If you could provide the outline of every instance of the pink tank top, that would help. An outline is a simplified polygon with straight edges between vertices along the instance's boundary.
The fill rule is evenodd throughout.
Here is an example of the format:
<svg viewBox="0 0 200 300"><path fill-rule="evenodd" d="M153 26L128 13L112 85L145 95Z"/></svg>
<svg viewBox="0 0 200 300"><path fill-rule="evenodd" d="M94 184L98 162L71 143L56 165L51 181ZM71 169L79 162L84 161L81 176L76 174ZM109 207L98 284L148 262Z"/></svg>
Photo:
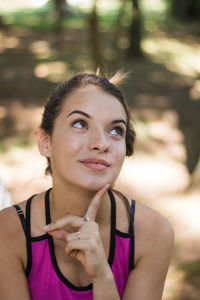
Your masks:
<svg viewBox="0 0 200 300"><path fill-rule="evenodd" d="M71 283L62 273L57 263L54 248L53 238L47 234L37 237L30 237L30 212L32 196L27 202L26 213L26 221L19 206L15 205L22 223L26 236L28 260L26 271L32 300L93 300L93 295L92 284L82 287L78 287ZM116 229L116 208L115 199L113 194L110 189L108 192L111 200L111 223L110 248L108 262L111 268L118 291L121 299L123 294L129 272L134 268L134 233L133 224L134 220L135 201L132 201L130 218L129 231L127 234ZM47 224L51 223L49 200L49 194L50 190L47 190L45 197L46 223ZM125 203L129 206L127 198Z"/></svg>

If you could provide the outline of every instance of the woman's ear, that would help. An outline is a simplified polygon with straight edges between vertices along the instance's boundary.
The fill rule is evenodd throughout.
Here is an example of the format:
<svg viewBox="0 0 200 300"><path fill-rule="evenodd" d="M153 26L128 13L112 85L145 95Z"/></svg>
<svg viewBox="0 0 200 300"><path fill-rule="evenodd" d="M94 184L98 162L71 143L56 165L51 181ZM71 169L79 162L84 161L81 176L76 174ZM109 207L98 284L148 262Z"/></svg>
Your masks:
<svg viewBox="0 0 200 300"><path fill-rule="evenodd" d="M39 151L42 156L49 157L51 156L51 139L49 135L41 128L39 128L36 133L37 143Z"/></svg>

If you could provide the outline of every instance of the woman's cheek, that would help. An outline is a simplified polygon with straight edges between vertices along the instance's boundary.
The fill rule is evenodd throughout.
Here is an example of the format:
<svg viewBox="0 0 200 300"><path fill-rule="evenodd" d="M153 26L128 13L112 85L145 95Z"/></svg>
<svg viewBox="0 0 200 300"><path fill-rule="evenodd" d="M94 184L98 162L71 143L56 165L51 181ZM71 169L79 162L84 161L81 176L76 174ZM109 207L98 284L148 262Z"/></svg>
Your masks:
<svg viewBox="0 0 200 300"><path fill-rule="evenodd" d="M125 157L126 156L121 154L121 155L118 153L116 153L116 156L114 158L115 164L115 168L114 168L116 173L118 174L120 171L122 167Z"/></svg>
<svg viewBox="0 0 200 300"><path fill-rule="evenodd" d="M118 160L122 160L122 162L125 158L126 154L126 145L123 143L120 144L118 148L115 148L114 153L115 159Z"/></svg>

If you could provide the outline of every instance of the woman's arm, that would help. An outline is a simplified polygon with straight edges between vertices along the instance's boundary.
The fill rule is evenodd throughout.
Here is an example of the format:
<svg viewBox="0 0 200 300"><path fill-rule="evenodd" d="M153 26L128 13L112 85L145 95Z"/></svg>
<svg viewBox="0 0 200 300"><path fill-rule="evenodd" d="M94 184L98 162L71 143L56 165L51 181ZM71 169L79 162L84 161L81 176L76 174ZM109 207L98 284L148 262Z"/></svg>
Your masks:
<svg viewBox="0 0 200 300"><path fill-rule="evenodd" d="M19 221L14 208L8 208L0 211L0 299L5 300L31 300L27 281L22 261L20 257L20 252L22 247L26 247L25 237L22 236L23 232Z"/></svg>
<svg viewBox="0 0 200 300"><path fill-rule="evenodd" d="M147 207L138 204L136 208L135 233L135 252L137 256L137 261L134 269L130 272L122 300L161 300L165 281L169 265L173 247L174 239L173 229L166 219Z"/></svg>
<svg viewBox="0 0 200 300"><path fill-rule="evenodd" d="M109 272L103 278L99 279L93 280L93 299L96 300L120 300L120 298L115 282L112 271L111 270L109 266Z"/></svg>

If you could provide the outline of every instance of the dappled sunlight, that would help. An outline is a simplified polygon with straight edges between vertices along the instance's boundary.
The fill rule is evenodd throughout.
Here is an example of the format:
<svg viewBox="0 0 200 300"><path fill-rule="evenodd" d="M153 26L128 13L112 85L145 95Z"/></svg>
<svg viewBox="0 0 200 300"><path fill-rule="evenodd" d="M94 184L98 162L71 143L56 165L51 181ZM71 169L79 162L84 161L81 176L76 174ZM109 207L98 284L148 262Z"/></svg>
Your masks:
<svg viewBox="0 0 200 300"><path fill-rule="evenodd" d="M139 105L145 108L145 106L147 107L151 106L151 104L158 107L159 108L168 108L170 100L170 98L168 96L164 95L154 95L148 94L140 93L136 96L137 102L138 100ZM157 114L157 112L152 109L152 114ZM148 113L149 115L149 112Z"/></svg>
<svg viewBox="0 0 200 300"><path fill-rule="evenodd" d="M53 55L54 51L50 48L49 42L42 40L43 41L38 41L32 42L30 46L29 47L30 51L37 57L35 58L42 59L46 59Z"/></svg>
<svg viewBox="0 0 200 300"><path fill-rule="evenodd" d="M144 51L150 55L151 55L153 59L157 62L161 62L165 64L168 70L187 76L196 77L200 71L200 48L198 44L194 45L195 44L189 45L188 43L180 42L179 40L165 37L158 37L156 38L150 38L144 39L143 43L142 43Z"/></svg>
<svg viewBox="0 0 200 300"><path fill-rule="evenodd" d="M67 63L59 61L53 61L55 62L51 62L41 63L39 64L35 67L34 72L35 76L39 78L45 78L53 82L59 82L63 80L68 76L70 76L69 73L71 73L68 67Z"/></svg>
<svg viewBox="0 0 200 300"><path fill-rule="evenodd" d="M127 49L130 45L130 41L128 37L124 36L120 37L119 37L117 41L117 44L120 49Z"/></svg>
<svg viewBox="0 0 200 300"><path fill-rule="evenodd" d="M172 157L178 161L185 163L186 159L186 153L184 145L184 137L182 133L177 129L178 117L176 113L171 111L164 113L162 119L160 120L154 121L149 123L147 128L148 132L148 134L152 140L158 141L158 142L162 141L162 145L161 143L158 147L158 143L155 143L155 153L159 151L160 157ZM171 119L171 122L168 121Z"/></svg>
<svg viewBox="0 0 200 300"><path fill-rule="evenodd" d="M7 149L7 155L9 158L10 152L14 148L21 143L23 148L23 143L29 143L34 140L34 136L36 128L38 127L41 119L42 114L42 110L40 107L31 105L23 106L21 102L17 99L6 106L0 106L0 134L3 141L0 145L0 151ZM24 156L21 156L22 161ZM4 159L4 157L1 158Z"/></svg>
<svg viewBox="0 0 200 300"><path fill-rule="evenodd" d="M12 36L6 36L5 33L1 32L0 33L0 53L2 53L8 49L11 49L19 47L20 43L20 42L19 38Z"/></svg>
<svg viewBox="0 0 200 300"><path fill-rule="evenodd" d="M200 80L198 79L199 80L195 80L193 86L190 90L190 94L189 92L191 99L197 101L195 100L200 100Z"/></svg>
<svg viewBox="0 0 200 300"><path fill-rule="evenodd" d="M51 177L44 176L44 172L46 164L45 158L41 157L38 150L36 146L26 149L14 147L10 150L9 155L4 155L3 157L4 159L0 161L0 175L8 189L12 192L12 197L13 203L20 202L29 197L36 192L41 192L51 186Z"/></svg>
<svg viewBox="0 0 200 300"><path fill-rule="evenodd" d="M4 46L5 48L9 49L16 48L19 44L19 39L15 37L7 37L6 39L5 37Z"/></svg>
<svg viewBox="0 0 200 300"><path fill-rule="evenodd" d="M23 106L19 100L15 100L17 101L13 101L10 105L6 107L7 113L14 121L15 125L15 129L20 132L21 131L27 130L29 127L32 132L32 130L37 123L38 125L42 115L42 109L38 107L31 106L31 105L28 107Z"/></svg>
<svg viewBox="0 0 200 300"><path fill-rule="evenodd" d="M166 9L166 5L167 5L165 1L159 0L149 0L147 1L142 1L142 3L141 4L143 9L148 11L149 13L149 11L154 12L162 12Z"/></svg>
<svg viewBox="0 0 200 300"><path fill-rule="evenodd" d="M200 222L199 214L200 210L200 190L199 188L188 193L181 193L161 198L154 202L154 208L161 213L166 216L173 226L175 233L175 247L171 266L169 270L165 292L166 297L163 298L167 300L195 299L199 299L200 295L199 286L199 278L200 246L199 242ZM184 298L188 296L191 298ZM191 270L189 274L189 269Z"/></svg>
<svg viewBox="0 0 200 300"><path fill-rule="evenodd" d="M6 12L10 11L14 11L19 10L25 8L37 8L43 6L49 0L28 0L30 1L24 0L11 0L7 1L0 1L0 7L1 11L6 11Z"/></svg>
<svg viewBox="0 0 200 300"><path fill-rule="evenodd" d="M144 199L151 202L153 198L156 199L161 196L167 194L175 193L183 190L188 186L189 176L187 171L183 164L174 161L166 157L164 158L152 157L145 155L140 156L136 154L134 159L129 157L125 162L122 169L119 177L116 184L117 186L121 186L125 193L128 191L129 194L139 196L139 198Z"/></svg>
<svg viewBox="0 0 200 300"><path fill-rule="evenodd" d="M199 219L200 205L199 197L200 195L200 190L194 190L189 193L181 193L168 197L163 197L163 199L157 202L156 206L159 210L164 212L170 216L171 222L173 222L176 233L176 242L179 243L183 240L187 239L187 238L199 240L198 236L200 231L200 217ZM188 257L192 257L192 253L188 253ZM200 249L200 244L199 247Z"/></svg>
<svg viewBox="0 0 200 300"><path fill-rule="evenodd" d="M7 108L2 106L0 106L0 120L4 118L7 114Z"/></svg>
<svg viewBox="0 0 200 300"><path fill-rule="evenodd" d="M78 7L83 9L87 9L91 8L92 4L93 4L93 0L68 0L68 3L72 6L78 6Z"/></svg>
<svg viewBox="0 0 200 300"><path fill-rule="evenodd" d="M179 120L178 115L175 111L170 110L166 110L162 113L156 113L151 109L143 109L140 113L140 118L144 119L144 121L138 120L136 123L136 131L138 136L136 145L137 151L141 151L147 154L151 154L159 158L163 159L167 157L171 158L179 162L185 163L186 159L186 153L184 143L184 137L180 130L177 128Z"/></svg>

